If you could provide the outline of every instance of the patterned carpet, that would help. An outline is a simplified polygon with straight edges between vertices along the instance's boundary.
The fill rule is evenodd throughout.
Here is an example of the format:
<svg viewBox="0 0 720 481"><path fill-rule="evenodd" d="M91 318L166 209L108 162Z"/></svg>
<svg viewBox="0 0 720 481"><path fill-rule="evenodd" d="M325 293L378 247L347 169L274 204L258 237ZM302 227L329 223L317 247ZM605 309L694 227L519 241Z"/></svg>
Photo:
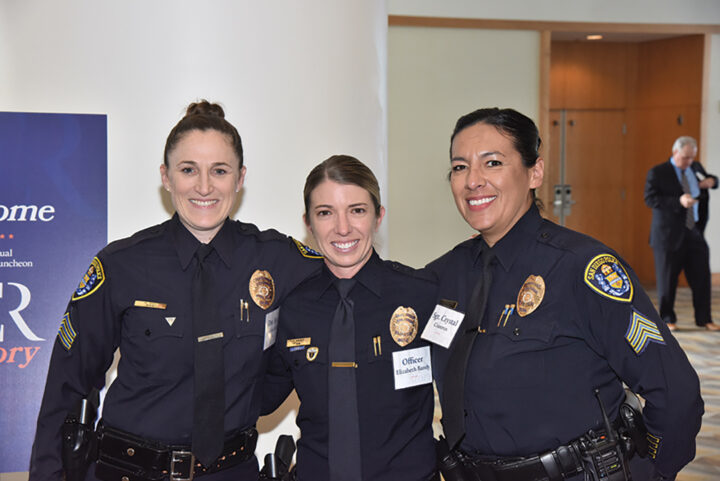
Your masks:
<svg viewBox="0 0 720 481"><path fill-rule="evenodd" d="M685 351L700 377L702 394L705 404L705 413L700 433L697 438L697 451L696 458L680 472L677 478L680 481L707 481L720 479L720 332L710 332L696 327L694 322L690 288L679 288L676 303L676 312L678 316L678 329L674 334ZM720 286L715 286L713 290L712 315L716 323L720 324ZM655 295L654 291L648 290L652 299Z"/></svg>

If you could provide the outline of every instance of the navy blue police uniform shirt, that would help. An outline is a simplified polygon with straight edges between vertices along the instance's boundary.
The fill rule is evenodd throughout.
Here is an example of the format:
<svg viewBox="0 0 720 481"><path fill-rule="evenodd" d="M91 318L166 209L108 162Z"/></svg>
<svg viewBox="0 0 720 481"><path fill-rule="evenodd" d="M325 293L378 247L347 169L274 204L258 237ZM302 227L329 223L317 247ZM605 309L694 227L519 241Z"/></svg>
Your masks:
<svg viewBox="0 0 720 481"><path fill-rule="evenodd" d="M176 214L171 220L109 245L98 254L71 300L63 317L52 355L31 458L30 480L61 480L61 427L66 416L94 386L102 386L117 347L121 353L116 378L107 391L102 415L104 424L144 438L170 444L191 444L193 391L192 281L195 270L194 255L200 243L181 223ZM227 219L211 243L214 250L206 260L214 277L216 312L222 316L226 395L225 428L227 434L254 426L260 412L262 383L270 351L264 351L266 315L276 309L288 292L320 266L321 261L308 259L302 254L302 245L272 230L260 232L255 226Z"/></svg>
<svg viewBox="0 0 720 481"><path fill-rule="evenodd" d="M644 415L652 457L657 470L664 475L674 474L693 458L703 409L697 374L640 285L633 271L612 250L593 239L543 219L534 205L492 249L497 259L491 263L492 281L486 310L468 362L465 387L466 436L460 447L469 453L502 456L528 456L558 447L603 424L601 411L593 390L598 389L610 420L616 419L624 395L622 381L646 400ZM440 299L457 303L456 311L467 312L471 291L483 272L479 255L483 241L480 236L462 243L427 267L440 276ZM443 376L451 348L433 346L433 367L438 389L442 395Z"/></svg>
<svg viewBox="0 0 720 481"><path fill-rule="evenodd" d="M396 390L394 383L393 352L429 346L419 337L433 309L437 287L433 277L397 263L381 260L374 252L368 261L354 277L357 282L348 295L354 303L355 339L357 365L356 374L362 467L362 479L370 481L417 481L429 479L436 470L432 423L434 404L432 383ZM328 347L332 320L340 298L333 284L335 277L325 266L319 274L303 282L286 300L281 310L278 337L270 370L272 382L267 382L263 410L270 413L284 400L294 387L301 402L297 419L301 434L297 444L297 472L299 481L324 481L329 479L328 456ZM415 338L408 345L401 346L393 340L391 333L391 317L400 306L410 307L415 311L418 321Z"/></svg>

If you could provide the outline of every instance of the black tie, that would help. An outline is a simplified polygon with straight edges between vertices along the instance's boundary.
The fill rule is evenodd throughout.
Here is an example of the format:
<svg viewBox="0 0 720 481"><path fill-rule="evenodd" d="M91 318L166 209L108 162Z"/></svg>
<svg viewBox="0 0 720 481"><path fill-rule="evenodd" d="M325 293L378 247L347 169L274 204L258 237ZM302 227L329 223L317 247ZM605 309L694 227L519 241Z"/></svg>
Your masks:
<svg viewBox="0 0 720 481"><path fill-rule="evenodd" d="M333 481L358 481L362 480L361 471L359 422L355 370L357 366L355 359L355 329L353 315L353 301L347 297L356 282L352 279L337 279L335 285L340 295L340 299L333 318L330 331L328 384L329 390L328 402L329 438L328 443L329 479Z"/></svg>
<svg viewBox="0 0 720 481"><path fill-rule="evenodd" d="M688 229L691 230L695 227L694 206L690 206L690 207L686 209L686 219L685 224ZM682 171L681 172L681 183L684 193L690 194L691 192L688 179L687 180L686 173L687 169Z"/></svg>
<svg viewBox="0 0 720 481"><path fill-rule="evenodd" d="M464 406L465 382L467 365L474 341L478 333L485 310L492 276L490 264L495 255L487 248L482 254L483 260L483 272L481 278L474 287L468 307L465 319L460 328L459 337L451 353L446 367L443 391L442 423L445 436L451 449L456 448L465 435L465 411Z"/></svg>
<svg viewBox="0 0 720 481"><path fill-rule="evenodd" d="M224 416L225 410L223 346L223 335L220 320L214 310L212 279L211 271L207 259L213 250L212 246L201 244L195 254L197 263L192 287L193 301L194 376L194 403L192 445L192 452L203 465L208 466L219 457L222 452L224 440Z"/></svg>

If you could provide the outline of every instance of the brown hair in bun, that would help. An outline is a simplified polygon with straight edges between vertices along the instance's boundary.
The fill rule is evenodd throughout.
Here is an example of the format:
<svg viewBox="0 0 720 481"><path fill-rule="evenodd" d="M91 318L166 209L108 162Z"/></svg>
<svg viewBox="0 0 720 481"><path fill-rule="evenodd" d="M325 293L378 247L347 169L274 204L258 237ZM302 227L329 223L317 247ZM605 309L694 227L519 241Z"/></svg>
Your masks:
<svg viewBox="0 0 720 481"><path fill-rule="evenodd" d="M225 114L223 109L219 104L211 103L206 100L191 103L186 110L186 114L173 128L167 138L164 153L164 165L169 166L168 157L177 144L186 133L195 130L215 130L227 136L239 160L239 167L242 168L243 164L243 151L241 138L236 128L225 119Z"/></svg>

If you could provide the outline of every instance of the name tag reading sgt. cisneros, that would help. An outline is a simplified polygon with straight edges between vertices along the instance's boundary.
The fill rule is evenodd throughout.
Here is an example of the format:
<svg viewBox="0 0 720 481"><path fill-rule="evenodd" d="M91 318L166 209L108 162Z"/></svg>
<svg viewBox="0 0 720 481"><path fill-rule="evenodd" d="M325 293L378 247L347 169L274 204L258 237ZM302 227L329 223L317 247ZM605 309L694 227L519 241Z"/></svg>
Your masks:
<svg viewBox="0 0 720 481"><path fill-rule="evenodd" d="M465 314L449 308L439 305L437 305L431 316L421 336L421 338L445 348L449 347L465 315Z"/></svg>
<svg viewBox="0 0 720 481"><path fill-rule="evenodd" d="M393 362L395 390L432 383L432 372L429 346L423 346L423 347L393 352Z"/></svg>

